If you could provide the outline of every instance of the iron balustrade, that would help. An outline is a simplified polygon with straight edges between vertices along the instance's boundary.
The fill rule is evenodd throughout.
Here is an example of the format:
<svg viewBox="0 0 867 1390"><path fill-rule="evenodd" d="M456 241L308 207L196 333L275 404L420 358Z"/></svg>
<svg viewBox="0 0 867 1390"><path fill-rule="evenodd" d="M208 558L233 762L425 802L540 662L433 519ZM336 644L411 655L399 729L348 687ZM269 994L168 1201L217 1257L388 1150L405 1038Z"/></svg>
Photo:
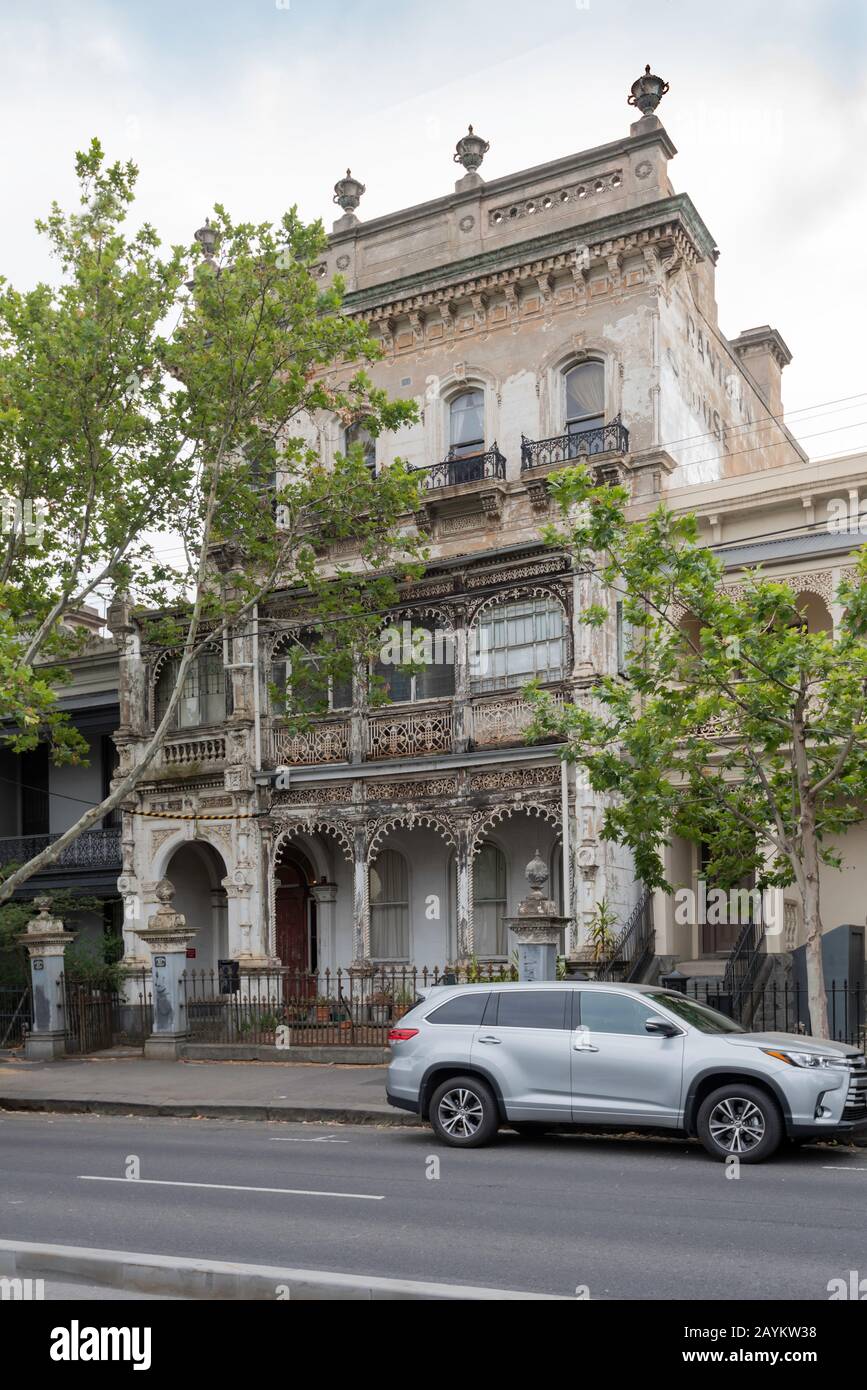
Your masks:
<svg viewBox="0 0 867 1390"><path fill-rule="evenodd" d="M610 957L597 973L596 978L626 982L639 981L644 968L652 956L655 942L655 931L653 919L653 895L651 889L645 889L640 899L614 943Z"/></svg>
<svg viewBox="0 0 867 1390"><path fill-rule="evenodd" d="M446 459L439 463L415 471L426 476L421 480L424 491L467 483L500 479L504 480L506 476L506 458L499 452L496 441L490 449L473 455L461 457L450 451Z"/></svg>
<svg viewBox="0 0 867 1390"><path fill-rule="evenodd" d="M733 1017L740 1017L744 997L755 981L763 955L762 947L764 942L765 930L763 922L748 922L743 926L727 963L723 979L723 991L732 997Z"/></svg>
<svg viewBox="0 0 867 1390"><path fill-rule="evenodd" d="M521 471L553 464L562 464L581 461L586 458L601 454L626 454L629 448L629 432L617 415L611 422L585 430L573 432L542 440L531 440L522 435L521 456Z"/></svg>
<svg viewBox="0 0 867 1390"><path fill-rule="evenodd" d="M38 872L52 872L58 867L70 869L93 870L119 870L122 862L121 843L121 829L117 828L85 831L63 850L55 861ZM59 834L44 834L0 839L0 864L25 863L60 838Z"/></svg>

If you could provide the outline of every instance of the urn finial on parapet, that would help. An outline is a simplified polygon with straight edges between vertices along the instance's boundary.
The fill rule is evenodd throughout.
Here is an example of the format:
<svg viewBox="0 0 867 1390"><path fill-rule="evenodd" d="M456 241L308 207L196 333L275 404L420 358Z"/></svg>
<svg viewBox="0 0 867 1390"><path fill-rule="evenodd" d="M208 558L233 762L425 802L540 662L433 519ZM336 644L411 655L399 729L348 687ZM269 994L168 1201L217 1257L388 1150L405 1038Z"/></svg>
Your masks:
<svg viewBox="0 0 867 1390"><path fill-rule="evenodd" d="M474 133L472 123L468 128L468 133L458 140L453 158L454 162L462 164L468 173L476 173L483 162L484 155L489 151L490 144L481 137Z"/></svg>
<svg viewBox="0 0 867 1390"><path fill-rule="evenodd" d="M643 116L652 115L658 106L662 98L669 90L669 85L663 78L651 73L649 63L645 68L645 73L633 83L627 100L629 104L638 108Z"/></svg>
<svg viewBox="0 0 867 1390"><path fill-rule="evenodd" d="M217 233L211 224L210 219L206 217L204 224L194 234L195 240L201 245L205 261L213 261L217 239Z"/></svg>
<svg viewBox="0 0 867 1390"><path fill-rule="evenodd" d="M169 907L175 894L175 888L170 879L164 876L157 884L154 890L155 895L161 906Z"/></svg>
<svg viewBox="0 0 867 1390"><path fill-rule="evenodd" d="M347 168L345 177L339 180L334 186L334 193L333 202L340 206L345 213L353 213L359 205L361 197L366 192L366 186L351 174L351 170Z"/></svg>

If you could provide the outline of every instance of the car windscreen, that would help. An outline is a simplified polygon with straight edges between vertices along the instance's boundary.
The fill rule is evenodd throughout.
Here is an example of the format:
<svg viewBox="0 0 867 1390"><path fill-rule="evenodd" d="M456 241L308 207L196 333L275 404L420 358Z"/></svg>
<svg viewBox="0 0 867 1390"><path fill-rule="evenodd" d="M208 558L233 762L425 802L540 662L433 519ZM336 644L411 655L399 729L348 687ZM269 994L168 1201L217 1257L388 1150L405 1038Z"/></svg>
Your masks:
<svg viewBox="0 0 867 1390"><path fill-rule="evenodd" d="M722 1013L696 1000L683 995L662 991L647 991L644 997L661 1005L682 1020L704 1033L712 1034L729 1033L742 1033L746 1031L741 1025Z"/></svg>

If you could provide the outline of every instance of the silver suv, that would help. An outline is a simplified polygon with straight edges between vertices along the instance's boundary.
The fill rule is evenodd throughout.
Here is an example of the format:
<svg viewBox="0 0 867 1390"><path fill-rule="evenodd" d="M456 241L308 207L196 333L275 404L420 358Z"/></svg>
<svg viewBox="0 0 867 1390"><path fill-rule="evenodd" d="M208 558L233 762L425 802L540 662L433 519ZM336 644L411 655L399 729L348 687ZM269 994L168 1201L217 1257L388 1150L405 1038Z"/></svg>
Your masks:
<svg viewBox="0 0 867 1390"><path fill-rule="evenodd" d="M490 1142L502 1124L528 1135L559 1125L665 1129L697 1136L712 1157L754 1163L770 1158L786 1136L795 1141L867 1132L867 1059L850 1045L789 1033L749 1033L722 1014L675 991L652 986L581 982L451 985L429 990L391 1031L386 1093L390 1104L422 1115L445 1144L473 1148Z"/></svg>

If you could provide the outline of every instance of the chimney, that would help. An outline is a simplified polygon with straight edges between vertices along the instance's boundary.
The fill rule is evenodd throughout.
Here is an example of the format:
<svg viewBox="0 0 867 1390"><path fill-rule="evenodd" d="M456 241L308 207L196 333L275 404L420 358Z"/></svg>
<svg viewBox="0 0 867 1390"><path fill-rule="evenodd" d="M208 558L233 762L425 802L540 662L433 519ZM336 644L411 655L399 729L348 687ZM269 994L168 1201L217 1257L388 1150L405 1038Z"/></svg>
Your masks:
<svg viewBox="0 0 867 1390"><path fill-rule="evenodd" d="M781 376L783 368L791 361L792 355L778 331L766 325L743 331L730 345L745 371L754 383L772 415L780 417L783 413L781 389Z"/></svg>

